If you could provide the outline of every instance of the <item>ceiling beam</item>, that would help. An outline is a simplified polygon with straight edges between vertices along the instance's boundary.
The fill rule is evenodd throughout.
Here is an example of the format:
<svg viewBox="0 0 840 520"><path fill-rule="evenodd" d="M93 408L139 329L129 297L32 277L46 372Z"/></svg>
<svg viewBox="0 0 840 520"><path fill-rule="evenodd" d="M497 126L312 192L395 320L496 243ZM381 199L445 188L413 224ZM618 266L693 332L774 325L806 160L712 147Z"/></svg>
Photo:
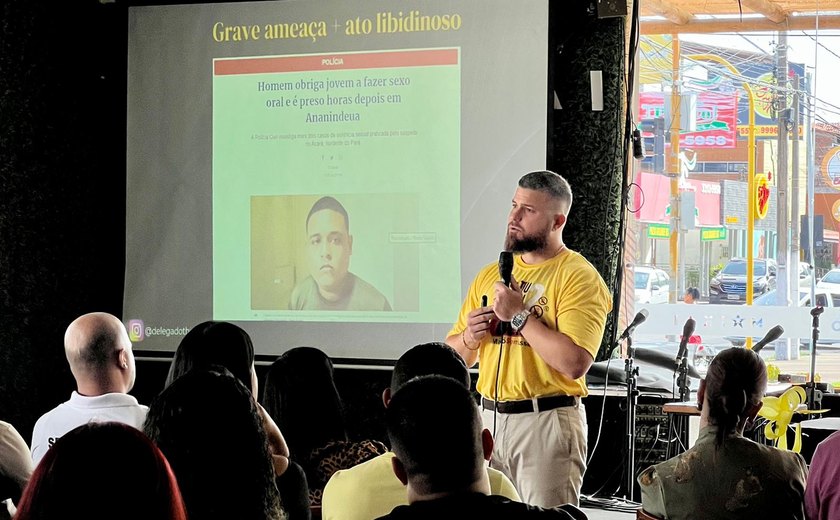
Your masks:
<svg viewBox="0 0 840 520"><path fill-rule="evenodd" d="M776 23L782 23L787 17L787 13L776 3L771 0L740 0L742 5L758 13L763 15L770 20Z"/></svg>
<svg viewBox="0 0 840 520"><path fill-rule="evenodd" d="M640 21L641 34L707 33L730 32L753 32L803 30L815 30L817 26L817 17L810 15L805 16L789 16L784 24L778 24L766 19L747 19L742 21L734 19L720 20L699 20L695 19L685 24L680 25L664 20ZM819 29L840 29L840 15L820 15L819 20Z"/></svg>
<svg viewBox="0 0 840 520"><path fill-rule="evenodd" d="M685 11L679 7L666 0L645 0L645 9L653 13L664 17L671 22L678 25L684 25L692 21L693 15Z"/></svg>

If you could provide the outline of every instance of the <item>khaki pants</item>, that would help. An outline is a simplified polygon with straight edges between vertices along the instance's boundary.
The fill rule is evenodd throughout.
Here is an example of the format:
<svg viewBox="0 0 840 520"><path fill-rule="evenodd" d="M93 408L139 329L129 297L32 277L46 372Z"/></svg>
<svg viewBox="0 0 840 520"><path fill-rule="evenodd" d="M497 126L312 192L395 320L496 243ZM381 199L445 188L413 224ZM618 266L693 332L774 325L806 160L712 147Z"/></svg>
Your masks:
<svg viewBox="0 0 840 520"><path fill-rule="evenodd" d="M495 445L490 465L508 476L514 484L524 503L544 507L552 507L566 503L578 505L583 478L587 449L587 427L585 409L578 398L576 405L535 413L510 414L496 413ZM482 417L485 427L493 433L494 411L482 409Z"/></svg>

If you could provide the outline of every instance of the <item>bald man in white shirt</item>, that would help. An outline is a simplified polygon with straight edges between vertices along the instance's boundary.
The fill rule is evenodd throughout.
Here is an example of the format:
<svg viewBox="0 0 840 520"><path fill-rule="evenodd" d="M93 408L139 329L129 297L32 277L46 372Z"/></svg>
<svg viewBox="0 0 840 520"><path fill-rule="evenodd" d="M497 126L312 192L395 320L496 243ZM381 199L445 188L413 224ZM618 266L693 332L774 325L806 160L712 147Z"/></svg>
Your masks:
<svg viewBox="0 0 840 520"><path fill-rule="evenodd" d="M149 408L139 404L136 399L128 394L135 382L136 370L132 347L123 323L116 317L106 313L96 312L83 315L72 322L67 328L64 339L65 353L77 386L70 399L43 415L35 424L31 448L33 461L36 465L58 438L77 426L90 422L116 421L141 429Z"/></svg>

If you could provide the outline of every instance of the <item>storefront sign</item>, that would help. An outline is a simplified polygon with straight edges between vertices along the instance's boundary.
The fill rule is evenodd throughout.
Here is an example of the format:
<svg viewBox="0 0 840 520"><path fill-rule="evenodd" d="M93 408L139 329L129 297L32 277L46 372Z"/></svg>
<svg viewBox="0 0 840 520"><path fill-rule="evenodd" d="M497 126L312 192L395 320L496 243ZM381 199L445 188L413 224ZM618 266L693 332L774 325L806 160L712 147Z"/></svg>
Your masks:
<svg viewBox="0 0 840 520"><path fill-rule="evenodd" d="M664 224L660 224L652 223L648 225L648 237L654 239L669 239L671 235L670 225Z"/></svg>
<svg viewBox="0 0 840 520"><path fill-rule="evenodd" d="M701 241L710 241L727 240L727 228L723 227L714 227L710 228L701 228Z"/></svg>
<svg viewBox="0 0 840 520"><path fill-rule="evenodd" d="M821 171L829 186L833 187L835 189L840 190L840 146L836 146L829 150L824 157L821 166Z"/></svg>
<svg viewBox="0 0 840 520"><path fill-rule="evenodd" d="M755 177L755 197L756 204L755 208L756 212L756 218L760 219L764 219L767 215L769 208L770 196L770 192L768 179L765 174L757 174Z"/></svg>
<svg viewBox="0 0 840 520"><path fill-rule="evenodd" d="M737 93L702 92L697 95L696 118L696 132L680 132L680 147L693 149L706 148L735 148L737 119ZM662 117L665 113L665 94L660 92L644 92L639 94L640 119L653 119L657 117ZM652 138L653 134L643 133L645 138Z"/></svg>

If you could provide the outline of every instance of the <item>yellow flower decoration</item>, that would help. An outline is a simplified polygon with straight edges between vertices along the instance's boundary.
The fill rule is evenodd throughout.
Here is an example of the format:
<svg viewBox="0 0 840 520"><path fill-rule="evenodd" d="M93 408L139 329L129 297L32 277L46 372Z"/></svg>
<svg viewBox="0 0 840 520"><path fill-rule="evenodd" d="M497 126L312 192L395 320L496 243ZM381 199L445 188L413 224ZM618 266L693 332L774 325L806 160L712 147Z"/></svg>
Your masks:
<svg viewBox="0 0 840 520"><path fill-rule="evenodd" d="M794 413L809 414L816 414L823 413L829 410L800 410L799 408L806 400L806 391L800 386L793 386L784 392L780 397L766 396L762 398L763 405L759 411L759 415L767 419L769 423L765 426L764 433L766 438L774 441L777 448L787 450L787 429ZM797 423L794 445L792 451L797 453L801 452L801 423Z"/></svg>

